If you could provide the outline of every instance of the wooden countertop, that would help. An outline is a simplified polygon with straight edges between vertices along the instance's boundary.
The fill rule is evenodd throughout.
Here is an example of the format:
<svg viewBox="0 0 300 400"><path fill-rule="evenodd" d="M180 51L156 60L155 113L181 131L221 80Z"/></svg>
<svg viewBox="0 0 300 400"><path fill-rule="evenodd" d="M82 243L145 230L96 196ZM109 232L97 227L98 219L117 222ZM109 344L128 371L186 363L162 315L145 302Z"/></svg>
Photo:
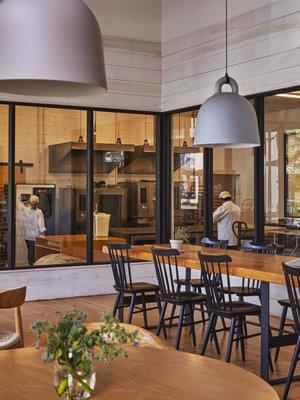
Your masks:
<svg viewBox="0 0 300 400"><path fill-rule="evenodd" d="M195 269L200 269L197 251L200 251L205 254L227 254L231 256L232 262L229 267L230 271L230 275L249 278L267 282L285 285L285 281L282 268L282 263L295 260L295 258L286 256L258 254L254 253L232 250L210 248L201 246L189 245L184 245L179 258L178 256L178 265L183 267ZM131 258L152 261L151 245L132 246L130 253ZM170 247L167 245L156 245L159 247Z"/></svg>
<svg viewBox="0 0 300 400"><path fill-rule="evenodd" d="M81 235L58 235L40 236L36 238L35 250L36 260L37 260L46 255L55 253L59 253L67 255L78 258L86 262L86 234ZM126 240L123 238L108 236L107 237L95 236L93 241L94 255L94 261L98 263L104 263L109 261L108 255L102 252L103 247L109 243L124 243Z"/></svg>
<svg viewBox="0 0 300 400"><path fill-rule="evenodd" d="M129 358L120 358L106 366L102 363L96 363L96 387L92 399L99 400L172 400L214 400L218 399L227 400L279 400L278 396L272 387L257 376L237 366L210 358L171 350L148 348L139 348L129 347ZM57 400L53 385L53 364L44 364L40 358L41 352L33 348L6 350L0 351L0 365L1 373L0 388L1 398L9 400Z"/></svg>
<svg viewBox="0 0 300 400"><path fill-rule="evenodd" d="M77 234L73 235L69 234L71 235L48 235L36 237L38 241L54 241L62 243L63 242L85 242L86 240L86 235L84 234ZM108 242L112 241L119 241L122 239L111 236L94 236L93 240L96 241L104 241Z"/></svg>

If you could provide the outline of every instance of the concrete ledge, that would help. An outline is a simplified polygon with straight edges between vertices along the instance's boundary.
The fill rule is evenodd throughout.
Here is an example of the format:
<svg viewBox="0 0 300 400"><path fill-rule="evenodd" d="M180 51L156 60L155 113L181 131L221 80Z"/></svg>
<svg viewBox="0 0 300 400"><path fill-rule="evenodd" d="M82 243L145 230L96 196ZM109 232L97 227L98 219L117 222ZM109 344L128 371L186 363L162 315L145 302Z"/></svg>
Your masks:
<svg viewBox="0 0 300 400"><path fill-rule="evenodd" d="M112 272L110 265L95 265L91 266L78 266L56 267L41 268L24 270L0 271L0 287L3 289L16 287L27 286L27 294L26 301L66 298L114 293ZM156 282L155 270L151 263L132 263L133 280L147 280L147 282Z"/></svg>

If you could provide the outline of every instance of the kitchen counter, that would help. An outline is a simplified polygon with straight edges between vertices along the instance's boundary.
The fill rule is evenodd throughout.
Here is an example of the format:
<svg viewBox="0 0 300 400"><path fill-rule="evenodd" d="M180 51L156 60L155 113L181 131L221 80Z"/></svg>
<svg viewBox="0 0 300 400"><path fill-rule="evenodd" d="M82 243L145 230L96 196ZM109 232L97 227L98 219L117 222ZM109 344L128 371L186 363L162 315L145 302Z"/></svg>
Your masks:
<svg viewBox="0 0 300 400"><path fill-rule="evenodd" d="M86 235L82 234L80 235L61 235L41 236L36 238L35 250L35 254L36 260L46 255L56 253L54 254L60 253L79 258L85 261L86 259ZM109 243L121 243L125 242L125 239L120 237L108 236L106 237L98 236L94 238L94 260L97 262L108 262L108 256L102 252L103 247Z"/></svg>

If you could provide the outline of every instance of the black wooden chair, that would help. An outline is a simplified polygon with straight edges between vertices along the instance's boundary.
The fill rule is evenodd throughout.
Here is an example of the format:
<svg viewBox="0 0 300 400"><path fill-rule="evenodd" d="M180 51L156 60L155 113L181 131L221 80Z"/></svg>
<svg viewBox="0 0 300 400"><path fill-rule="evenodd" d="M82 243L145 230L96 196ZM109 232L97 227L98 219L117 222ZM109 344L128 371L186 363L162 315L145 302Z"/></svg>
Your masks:
<svg viewBox="0 0 300 400"><path fill-rule="evenodd" d="M298 361L300 360L300 265L296 266L291 264L283 264L283 268L285 276L286 283L290 305L292 311L294 322L294 331L298 337L291 362L287 380L283 396L283 400L286 400L288 395Z"/></svg>
<svg viewBox="0 0 300 400"><path fill-rule="evenodd" d="M278 336L279 336L283 335L286 327L293 327L295 323L286 323L287 313L289 308L291 307L289 299L278 299L278 304L282 307L282 311L280 321L278 332ZM283 251L283 255L286 256L293 256L295 253L294 249L284 249ZM275 362L277 362L279 357L280 347L277 347L275 353L275 359L274 357ZM296 256L300 256L300 254L296 254Z"/></svg>
<svg viewBox="0 0 300 400"><path fill-rule="evenodd" d="M177 285L179 290L180 290L182 285L186 287L190 286L194 292L198 292L201 293L201 289L204 288L204 283L200 275L200 278L184 279L176 279L175 282ZM202 238L200 244L206 247L221 248L227 248L228 246L228 240L223 240L211 239L207 237L203 237L205 238Z"/></svg>
<svg viewBox="0 0 300 400"><path fill-rule="evenodd" d="M247 222L239 221L234 221L232 225L232 230L237 240L237 244L239 249L241 245L241 241L246 238L248 231L248 227L246 223Z"/></svg>
<svg viewBox="0 0 300 400"><path fill-rule="evenodd" d="M235 286L231 287L231 293L238 297L239 301L243 301L245 297L260 297L261 292L260 287L260 281L246 278L242 278L241 285L239 286ZM263 254L274 255L276 251L275 246L268 246L247 241L243 241L241 244L241 249L245 252L258 253ZM225 289L226 293L226 287Z"/></svg>
<svg viewBox="0 0 300 400"><path fill-rule="evenodd" d="M202 293L202 289L204 288L204 283L200 273L200 278L183 278L175 279L174 282L177 286L177 289L179 292L184 285L186 291L190 288L195 292ZM200 244L206 247L221 248L228 248L228 240L211 239L207 237L201 239ZM169 327L171 327L175 313L176 307L175 303L172 307L171 315L170 316ZM201 311L202 321L205 325L206 320L205 315L203 304L201 304L199 311ZM225 324L224 327L225 329Z"/></svg>
<svg viewBox="0 0 300 400"><path fill-rule="evenodd" d="M200 244L207 247L220 248L227 248L228 246L228 240L211 239L207 237L203 237L201 240Z"/></svg>
<svg viewBox="0 0 300 400"><path fill-rule="evenodd" d="M232 260L229 255L206 255L198 253L199 260L201 265L202 276L204 281L207 300L207 310L210 315L209 323L206 330L201 349L201 355L205 354L208 342L212 334L215 334L217 318L220 317L231 320L226 358L226 362L230 362L232 350L233 342L241 343L242 360L245 361L245 352L244 339L252 337L257 335L246 335L244 327L246 316L260 316L260 306L241 301L235 301L232 299L233 295L231 289L229 269L229 265ZM222 278L222 273L225 277L226 285L226 293Z"/></svg>
<svg viewBox="0 0 300 400"><path fill-rule="evenodd" d="M115 285L114 283L114 287L117 292L117 295L113 309L113 314L115 317L118 310L120 322L123 322L123 314L124 308L129 308L128 318L127 322L132 323L133 314L143 312L144 326L148 330L147 312L151 310L158 309L160 316L161 307L158 295L159 289L157 285L145 282L133 282L132 276L130 259L129 254L130 244L125 243L119 244L107 244ZM148 303L155 303L158 305L146 308Z"/></svg>
<svg viewBox="0 0 300 400"><path fill-rule="evenodd" d="M194 345L196 345L195 324L202 321L194 321L194 306L204 304L206 300L206 296L204 294L187 291L178 291L178 290L174 281L179 279L179 270L177 262L177 258L181 253L175 249L164 249L152 248L152 253L157 277L159 288L159 300L163 304L157 331L157 335L159 336L165 320L166 321L170 319L165 317L168 304L180 307L180 313L177 328L175 347L177 349L179 348L182 329L185 326L190 326L190 331Z"/></svg>

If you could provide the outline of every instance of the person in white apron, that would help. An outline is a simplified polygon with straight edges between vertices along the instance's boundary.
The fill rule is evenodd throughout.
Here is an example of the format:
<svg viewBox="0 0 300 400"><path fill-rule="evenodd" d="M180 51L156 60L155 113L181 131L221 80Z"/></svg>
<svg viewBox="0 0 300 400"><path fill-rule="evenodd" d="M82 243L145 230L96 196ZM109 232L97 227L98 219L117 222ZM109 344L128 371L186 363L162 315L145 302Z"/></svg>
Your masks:
<svg viewBox="0 0 300 400"><path fill-rule="evenodd" d="M240 220L241 210L239 206L232 202L230 193L227 191L222 191L218 197L223 200L223 204L217 208L213 215L213 221L217 223L218 231L218 240L228 240L228 247L237 247L237 239L233 232L232 227L233 222Z"/></svg>
<svg viewBox="0 0 300 400"><path fill-rule="evenodd" d="M19 213L21 218L24 225L24 238L26 243L27 249L27 256L29 265L32 266L35 261L35 241L37 236L43 235L46 230L44 222L44 218L43 213L38 207L39 201L39 197L35 195L32 195L29 201L20 202L18 206Z"/></svg>

